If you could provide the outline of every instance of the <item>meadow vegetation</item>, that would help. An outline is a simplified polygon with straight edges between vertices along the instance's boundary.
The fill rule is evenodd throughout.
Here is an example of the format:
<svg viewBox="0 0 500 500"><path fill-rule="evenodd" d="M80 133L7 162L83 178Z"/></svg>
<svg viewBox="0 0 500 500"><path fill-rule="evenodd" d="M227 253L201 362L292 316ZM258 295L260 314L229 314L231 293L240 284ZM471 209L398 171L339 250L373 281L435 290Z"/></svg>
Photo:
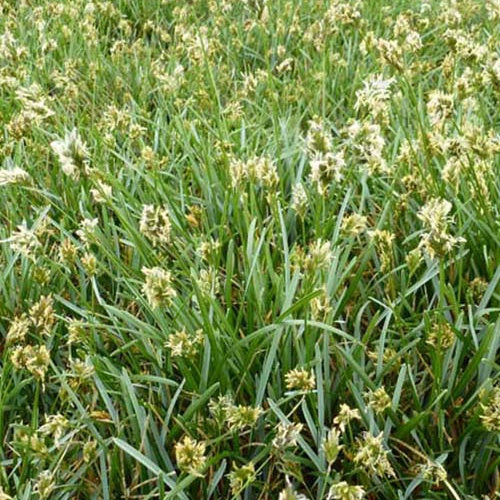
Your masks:
<svg viewBox="0 0 500 500"><path fill-rule="evenodd" d="M0 499L192 499L367 500L446 499L483 500L499 498L500 392L499 376L500 188L499 178L500 0L0 0Z"/></svg>

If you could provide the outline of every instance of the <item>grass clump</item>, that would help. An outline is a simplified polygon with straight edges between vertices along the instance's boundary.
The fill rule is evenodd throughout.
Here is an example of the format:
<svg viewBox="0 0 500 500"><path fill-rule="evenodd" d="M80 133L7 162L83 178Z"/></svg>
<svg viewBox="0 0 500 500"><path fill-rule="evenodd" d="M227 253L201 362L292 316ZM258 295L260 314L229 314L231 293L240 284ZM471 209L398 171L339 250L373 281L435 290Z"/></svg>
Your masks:
<svg viewBox="0 0 500 500"><path fill-rule="evenodd" d="M220 499L498 499L499 478L500 384L498 379L500 215L498 108L500 77L498 1L201 0L21 1L0 0L0 273L0 499L105 499L125 498Z"/></svg>

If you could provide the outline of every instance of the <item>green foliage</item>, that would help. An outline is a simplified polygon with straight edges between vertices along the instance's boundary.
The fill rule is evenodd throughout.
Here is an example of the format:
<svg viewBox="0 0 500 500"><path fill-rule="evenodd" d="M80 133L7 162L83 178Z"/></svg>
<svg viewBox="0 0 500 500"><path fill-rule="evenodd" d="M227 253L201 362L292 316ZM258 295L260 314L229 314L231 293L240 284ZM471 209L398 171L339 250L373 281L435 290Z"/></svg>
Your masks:
<svg viewBox="0 0 500 500"><path fill-rule="evenodd" d="M0 436L0 499L230 498L331 499L498 499L500 407L499 365L500 187L498 182L500 61L498 53L500 16L498 0L474 1L208 0L0 1Z"/></svg>

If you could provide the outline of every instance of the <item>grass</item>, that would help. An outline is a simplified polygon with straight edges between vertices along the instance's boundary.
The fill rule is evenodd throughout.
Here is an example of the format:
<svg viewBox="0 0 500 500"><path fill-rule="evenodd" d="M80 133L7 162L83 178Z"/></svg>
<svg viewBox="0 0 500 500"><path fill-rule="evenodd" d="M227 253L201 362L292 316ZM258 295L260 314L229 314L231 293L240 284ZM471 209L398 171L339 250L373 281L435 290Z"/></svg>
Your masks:
<svg viewBox="0 0 500 500"><path fill-rule="evenodd" d="M498 108L500 84L498 2L259 0L202 0L0 1L0 161L0 499L202 499L498 499L500 407L499 365L500 215Z"/></svg>

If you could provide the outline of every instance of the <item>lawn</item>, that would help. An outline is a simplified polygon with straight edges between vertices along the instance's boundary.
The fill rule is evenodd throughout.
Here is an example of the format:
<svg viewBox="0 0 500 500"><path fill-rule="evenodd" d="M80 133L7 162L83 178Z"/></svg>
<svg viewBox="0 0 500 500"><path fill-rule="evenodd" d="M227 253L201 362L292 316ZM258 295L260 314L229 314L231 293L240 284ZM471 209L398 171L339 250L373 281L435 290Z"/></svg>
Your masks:
<svg viewBox="0 0 500 500"><path fill-rule="evenodd" d="M395 500L423 499L488 500L500 498L500 161L500 0L0 0L0 479L0 500L90 499Z"/></svg>

